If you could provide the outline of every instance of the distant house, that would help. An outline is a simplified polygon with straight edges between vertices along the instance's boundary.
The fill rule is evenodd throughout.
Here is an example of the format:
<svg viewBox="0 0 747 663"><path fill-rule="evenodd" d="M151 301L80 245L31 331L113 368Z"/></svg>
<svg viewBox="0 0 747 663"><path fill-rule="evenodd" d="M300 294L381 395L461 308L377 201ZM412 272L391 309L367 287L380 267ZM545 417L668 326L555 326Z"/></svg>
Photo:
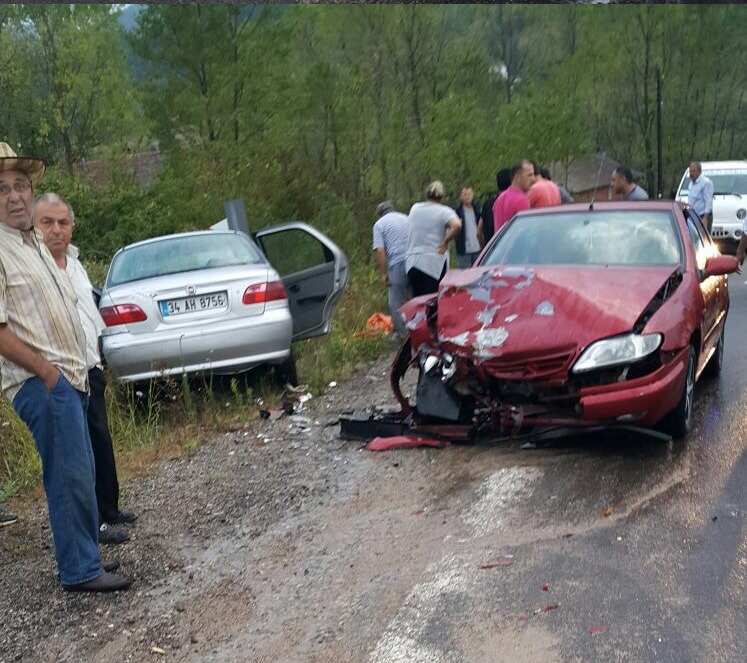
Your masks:
<svg viewBox="0 0 747 663"><path fill-rule="evenodd" d="M577 202L587 202L593 199L599 201L611 200L610 179L615 168L622 164L602 153L596 153L579 156L570 161L554 162L548 166L554 181L565 186ZM635 176L640 174L634 172Z"/></svg>
<svg viewBox="0 0 747 663"><path fill-rule="evenodd" d="M163 166L163 159L161 154L157 149L145 152L128 154L112 160L83 160L76 165L76 174L93 186L105 186L111 183L113 178L124 175L133 177L136 183L143 188L148 189L155 181Z"/></svg>

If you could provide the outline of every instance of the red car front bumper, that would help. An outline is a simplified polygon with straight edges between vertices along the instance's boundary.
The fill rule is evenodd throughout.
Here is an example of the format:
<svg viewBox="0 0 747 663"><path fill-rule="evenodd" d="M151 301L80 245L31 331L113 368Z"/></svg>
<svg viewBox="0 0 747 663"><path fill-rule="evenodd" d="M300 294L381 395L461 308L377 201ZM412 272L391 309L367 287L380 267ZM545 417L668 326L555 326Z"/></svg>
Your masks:
<svg viewBox="0 0 747 663"><path fill-rule="evenodd" d="M607 422L633 423L649 426L655 425L677 406L683 394L686 374L688 352L686 347L678 353L674 358L649 375L634 380L608 385L582 389L580 393L581 419L590 423Z"/></svg>

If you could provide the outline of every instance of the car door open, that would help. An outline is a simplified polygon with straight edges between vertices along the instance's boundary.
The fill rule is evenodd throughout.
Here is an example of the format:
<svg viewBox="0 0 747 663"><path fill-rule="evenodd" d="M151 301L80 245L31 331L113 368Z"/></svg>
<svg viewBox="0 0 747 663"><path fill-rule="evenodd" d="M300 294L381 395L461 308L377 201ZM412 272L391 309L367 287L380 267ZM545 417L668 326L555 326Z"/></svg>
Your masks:
<svg viewBox="0 0 747 663"><path fill-rule="evenodd" d="M307 224L300 222L293 222L257 231L255 237L271 265L280 274L286 289L294 325L294 341L328 333L334 308L342 295L348 280L348 262L344 253L326 236Z"/></svg>

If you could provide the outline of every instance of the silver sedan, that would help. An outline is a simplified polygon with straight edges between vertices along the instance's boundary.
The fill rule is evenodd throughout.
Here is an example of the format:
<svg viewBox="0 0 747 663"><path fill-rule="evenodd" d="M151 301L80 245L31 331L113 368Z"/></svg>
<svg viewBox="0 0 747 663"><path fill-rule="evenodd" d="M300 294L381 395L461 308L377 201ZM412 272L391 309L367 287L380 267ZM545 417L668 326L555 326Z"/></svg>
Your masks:
<svg viewBox="0 0 747 663"><path fill-rule="evenodd" d="M112 260L98 307L107 326L102 335L102 350L106 362L120 382L132 382L185 373L238 373L266 363L281 364L291 361L291 341L327 333L335 306L347 284L348 264L344 254L325 236L304 223L292 223L262 231L253 238L242 232L213 230L165 236L136 243L119 250Z"/></svg>

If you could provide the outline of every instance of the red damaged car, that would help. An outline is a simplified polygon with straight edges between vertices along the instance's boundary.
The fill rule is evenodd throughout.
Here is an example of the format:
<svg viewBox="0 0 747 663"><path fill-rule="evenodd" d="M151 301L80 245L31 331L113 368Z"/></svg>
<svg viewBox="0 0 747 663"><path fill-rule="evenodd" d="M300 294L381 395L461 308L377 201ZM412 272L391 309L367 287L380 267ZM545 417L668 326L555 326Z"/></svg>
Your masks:
<svg viewBox="0 0 747 663"><path fill-rule="evenodd" d="M677 438L686 435L691 426L694 384L703 373L718 374L723 361L724 331L729 305L727 274L738 270L735 258L720 255L697 216L673 201L574 205L521 212L499 231L471 269L448 271L436 294L411 300L402 309L411 336L393 365L392 386L413 430L442 434L453 439L470 439L478 435L511 436L532 431L578 428L634 427L648 429L661 425ZM403 394L399 381L411 367L419 372L414 404Z"/></svg>

